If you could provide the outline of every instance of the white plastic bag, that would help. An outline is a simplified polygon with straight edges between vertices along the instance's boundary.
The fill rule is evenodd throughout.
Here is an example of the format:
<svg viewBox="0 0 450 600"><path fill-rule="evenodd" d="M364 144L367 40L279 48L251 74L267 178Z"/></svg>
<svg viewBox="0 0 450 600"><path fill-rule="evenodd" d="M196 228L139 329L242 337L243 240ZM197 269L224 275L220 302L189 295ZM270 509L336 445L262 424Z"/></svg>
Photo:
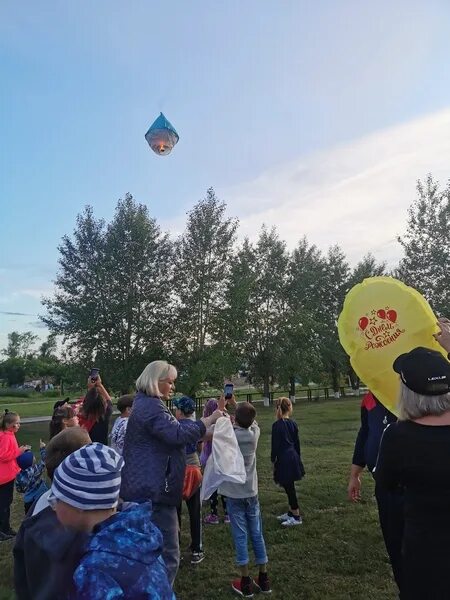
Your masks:
<svg viewBox="0 0 450 600"><path fill-rule="evenodd" d="M211 454L207 461L204 472L201 493L201 501L208 499L219 487L224 482L245 483L246 479L246 471L243 457L238 445L235 433L230 419L226 417L221 417L216 422L213 435Z"/></svg>

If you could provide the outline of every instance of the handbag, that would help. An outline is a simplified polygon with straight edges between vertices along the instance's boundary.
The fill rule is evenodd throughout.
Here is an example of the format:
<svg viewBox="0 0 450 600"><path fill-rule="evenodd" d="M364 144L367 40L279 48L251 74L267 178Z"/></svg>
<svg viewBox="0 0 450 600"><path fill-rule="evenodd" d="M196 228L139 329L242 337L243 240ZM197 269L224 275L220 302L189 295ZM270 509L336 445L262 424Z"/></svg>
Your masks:
<svg viewBox="0 0 450 600"><path fill-rule="evenodd" d="M183 490L182 494L183 500L189 500L201 486L202 480L203 478L200 467L195 465L186 465L184 479Z"/></svg>

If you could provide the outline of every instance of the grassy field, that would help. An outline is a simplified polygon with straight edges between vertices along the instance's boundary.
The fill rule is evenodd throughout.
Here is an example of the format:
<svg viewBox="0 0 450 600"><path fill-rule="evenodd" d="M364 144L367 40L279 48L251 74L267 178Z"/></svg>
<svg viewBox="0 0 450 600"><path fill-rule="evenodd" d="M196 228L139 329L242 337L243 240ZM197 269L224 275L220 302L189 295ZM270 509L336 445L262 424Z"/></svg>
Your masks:
<svg viewBox="0 0 450 600"><path fill-rule="evenodd" d="M273 416L273 410L257 406L258 418L262 431L258 453L259 488L274 600L373 599L396 598L395 589L378 524L371 477L365 474L363 485L363 500L360 505L351 505L346 498L347 479L354 441L358 426L359 412L357 399L296 405L294 415L300 427L302 449L307 475L298 487L300 503L304 518L303 526L286 530L282 529L275 517L286 510L286 496L272 481L270 459L270 428ZM232 543L228 526L222 525L205 527L204 534L205 560L196 567L190 566L187 555L176 582L176 593L179 600L219 600L231 598L230 581L236 575ZM14 598L12 590L12 542L3 542L0 546L0 563L3 567L0 585L0 600ZM48 423L31 425L23 425L19 434L19 443L30 443L37 450L39 437L46 437ZM19 526L22 515L22 500L16 496L14 507L13 526ZM187 522L183 521L182 550L188 547Z"/></svg>

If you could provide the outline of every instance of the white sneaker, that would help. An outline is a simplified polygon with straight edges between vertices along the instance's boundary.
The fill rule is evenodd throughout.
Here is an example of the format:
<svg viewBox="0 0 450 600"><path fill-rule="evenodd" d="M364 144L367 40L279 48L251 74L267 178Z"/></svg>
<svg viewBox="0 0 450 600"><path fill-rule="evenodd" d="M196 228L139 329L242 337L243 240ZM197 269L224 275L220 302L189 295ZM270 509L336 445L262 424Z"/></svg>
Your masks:
<svg viewBox="0 0 450 600"><path fill-rule="evenodd" d="M302 524L302 518L296 519L295 517L291 517L290 515L290 517L282 522L281 525L286 527L290 527L300 525Z"/></svg>
<svg viewBox="0 0 450 600"><path fill-rule="evenodd" d="M288 514L290 513L285 513L275 517L280 521L285 521L289 519L291 515Z"/></svg>

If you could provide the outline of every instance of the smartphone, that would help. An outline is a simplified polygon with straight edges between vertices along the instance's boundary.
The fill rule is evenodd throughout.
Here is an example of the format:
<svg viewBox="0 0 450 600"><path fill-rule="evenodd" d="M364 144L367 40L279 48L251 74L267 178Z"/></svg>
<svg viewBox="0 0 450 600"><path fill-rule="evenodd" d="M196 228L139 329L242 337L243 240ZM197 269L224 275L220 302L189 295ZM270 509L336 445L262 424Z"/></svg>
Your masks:
<svg viewBox="0 0 450 600"><path fill-rule="evenodd" d="M233 395L233 391L234 387L233 384L229 384L229 383L224 385L224 395L226 400L231 399L231 398Z"/></svg>
<svg viewBox="0 0 450 600"><path fill-rule="evenodd" d="M97 381L99 373L100 370L97 368L92 368L89 376L91 380L92 383L94 383Z"/></svg>

